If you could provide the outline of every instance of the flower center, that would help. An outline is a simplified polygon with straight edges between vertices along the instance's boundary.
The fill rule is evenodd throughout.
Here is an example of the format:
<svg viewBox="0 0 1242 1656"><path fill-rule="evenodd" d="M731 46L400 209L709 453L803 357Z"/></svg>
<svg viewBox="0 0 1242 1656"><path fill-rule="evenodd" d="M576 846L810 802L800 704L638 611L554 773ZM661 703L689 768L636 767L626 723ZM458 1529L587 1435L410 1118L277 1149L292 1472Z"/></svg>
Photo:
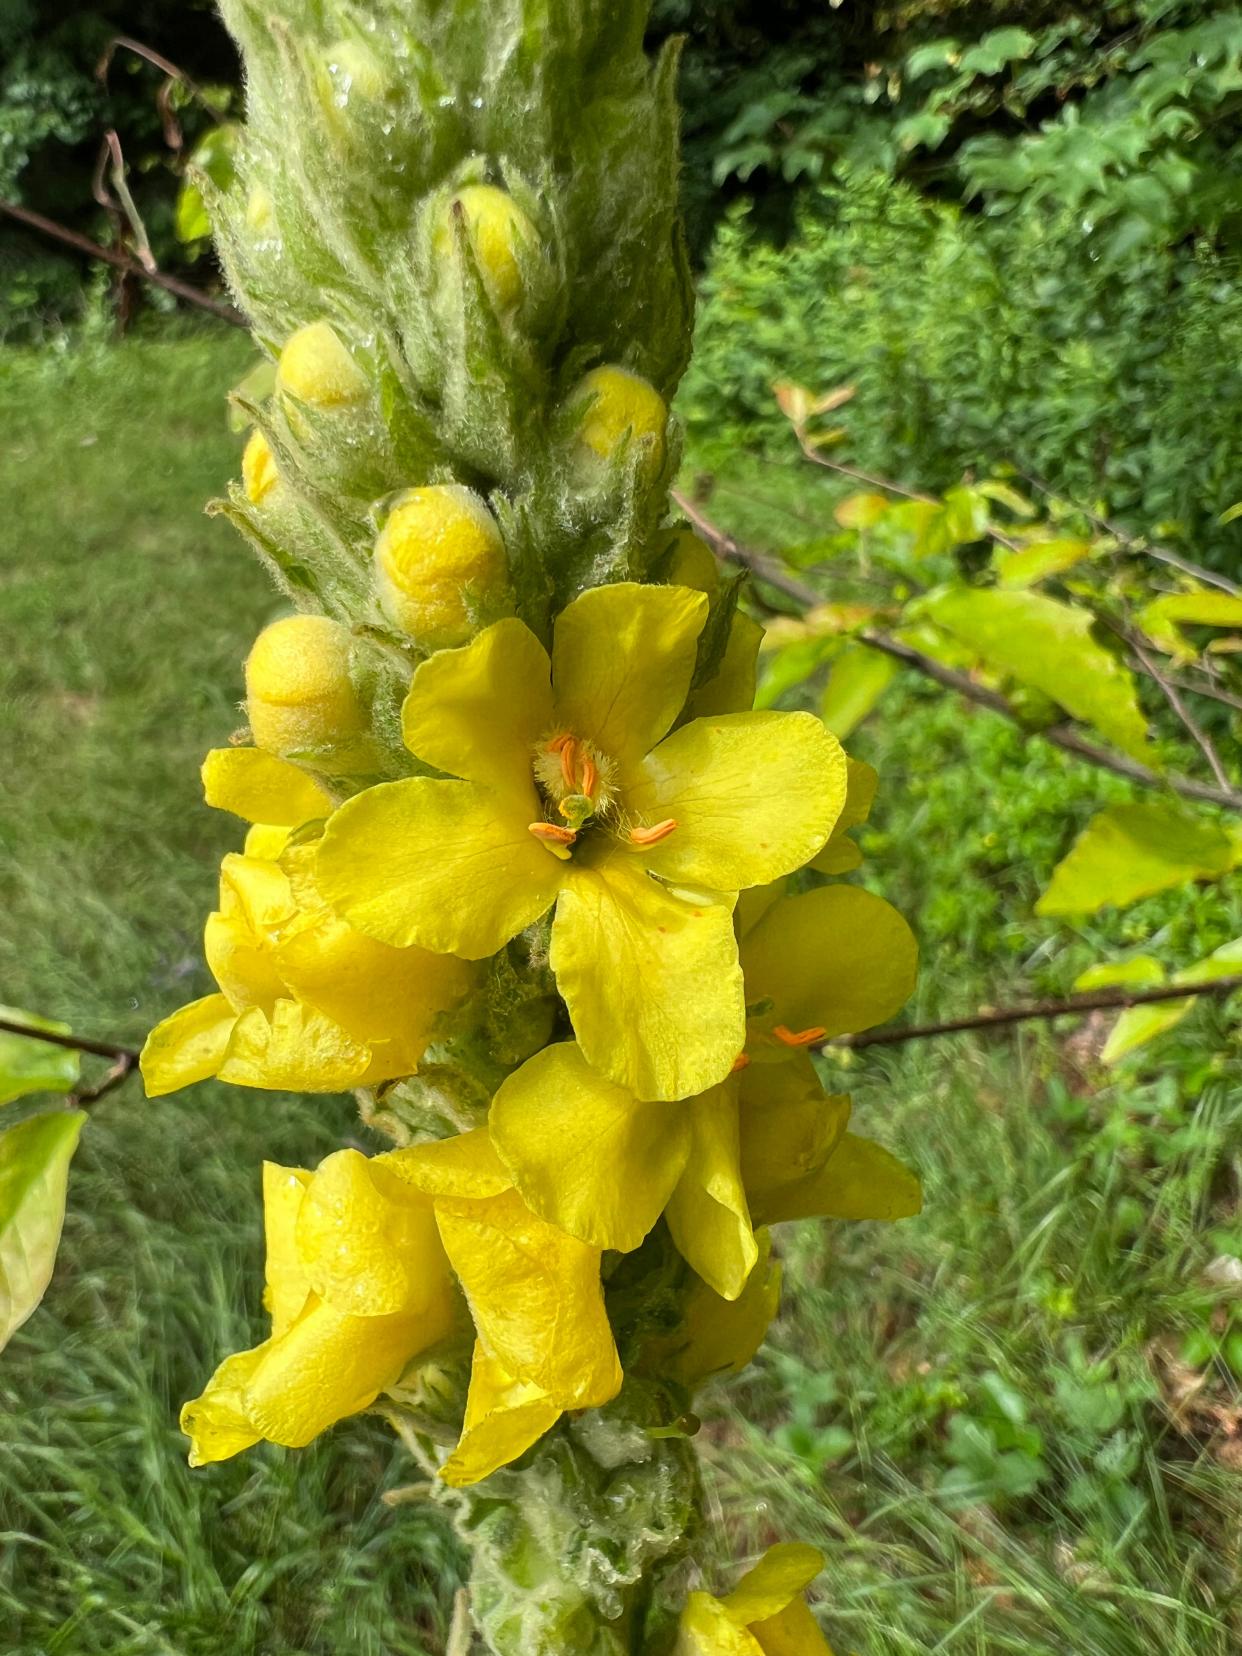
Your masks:
<svg viewBox="0 0 1242 1656"><path fill-rule="evenodd" d="M532 772L547 814L544 820L529 824L529 831L560 859L567 860L580 835L595 823L606 825L621 841L640 849L659 843L678 827L674 819L654 823L634 822L623 811L615 761L588 739L560 729L537 742L532 755Z"/></svg>

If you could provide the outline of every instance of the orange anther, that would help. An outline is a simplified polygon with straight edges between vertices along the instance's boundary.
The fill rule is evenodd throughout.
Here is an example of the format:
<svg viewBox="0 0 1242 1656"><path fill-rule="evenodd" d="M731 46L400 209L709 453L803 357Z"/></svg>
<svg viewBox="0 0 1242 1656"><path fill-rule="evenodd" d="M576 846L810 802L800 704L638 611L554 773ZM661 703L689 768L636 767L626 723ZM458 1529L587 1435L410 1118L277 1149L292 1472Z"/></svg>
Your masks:
<svg viewBox="0 0 1242 1656"><path fill-rule="evenodd" d="M747 1068L751 1062L750 1057L745 1052L741 1052L734 1061L730 1073L735 1074L740 1072Z"/></svg>
<svg viewBox="0 0 1242 1656"><path fill-rule="evenodd" d="M772 1032L776 1039L785 1045L793 1048L809 1046L823 1041L826 1035L826 1028L818 1026L809 1028L798 1032L793 1032L783 1025L776 1025Z"/></svg>
<svg viewBox="0 0 1242 1656"><path fill-rule="evenodd" d="M573 739L569 733L562 733L547 744L546 751L550 753L559 753L563 748L565 744Z"/></svg>
<svg viewBox="0 0 1242 1656"><path fill-rule="evenodd" d="M574 789L576 780L575 771L577 756L577 741L571 736L567 736L559 748L560 755L562 778L567 788Z"/></svg>
<svg viewBox="0 0 1242 1656"><path fill-rule="evenodd" d="M538 839L557 846L569 846L575 843L577 836L573 830L542 821L528 825L528 831Z"/></svg>
<svg viewBox="0 0 1242 1656"><path fill-rule="evenodd" d="M648 828L634 828L630 830L629 839L634 846L647 847L656 844L665 839L678 828L678 822L673 819L668 819Z"/></svg>
<svg viewBox="0 0 1242 1656"><path fill-rule="evenodd" d="M588 798L592 797L598 778L597 768L589 756L584 755L582 762L581 785L580 792Z"/></svg>

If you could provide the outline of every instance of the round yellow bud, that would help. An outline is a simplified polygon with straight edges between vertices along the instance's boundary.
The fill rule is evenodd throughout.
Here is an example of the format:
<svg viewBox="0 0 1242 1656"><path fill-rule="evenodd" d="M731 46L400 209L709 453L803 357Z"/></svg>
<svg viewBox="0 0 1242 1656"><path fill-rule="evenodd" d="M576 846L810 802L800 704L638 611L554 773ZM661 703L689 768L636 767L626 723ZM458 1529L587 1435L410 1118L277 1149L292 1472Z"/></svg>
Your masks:
<svg viewBox="0 0 1242 1656"><path fill-rule="evenodd" d="M471 490L461 485L438 485L407 490L397 501L375 544L376 587L384 613L393 625L432 650L464 644L476 631L478 609L496 601L507 581L507 561L500 531L485 502Z"/></svg>
<svg viewBox="0 0 1242 1656"><path fill-rule="evenodd" d="M300 401L320 409L337 409L364 401L369 391L367 379L342 341L328 322L321 320L302 327L289 337L280 355L277 373L277 387Z"/></svg>
<svg viewBox="0 0 1242 1656"><path fill-rule="evenodd" d="M390 93L392 84L381 60L359 40L339 40L324 50L316 76L316 84L320 103L330 128L339 139L346 136L350 106L356 101L378 103Z"/></svg>
<svg viewBox="0 0 1242 1656"><path fill-rule="evenodd" d="M242 475L245 494L251 503L257 506L278 486L280 480L272 450L262 431L255 430L250 437L243 452L242 463Z"/></svg>
<svg viewBox="0 0 1242 1656"><path fill-rule="evenodd" d="M472 184L458 190L445 207L433 241L437 254L445 258L451 253L454 242L452 220L455 213L461 213L488 292L499 309L513 308L522 298L523 280L517 250L522 244L533 248L537 242L537 233L529 218L506 191L490 185Z"/></svg>
<svg viewBox="0 0 1242 1656"><path fill-rule="evenodd" d="M347 629L325 616L296 615L273 622L258 636L244 667L249 722L256 746L281 756L339 746L359 736L366 727L366 717L350 675L350 639Z"/></svg>
<svg viewBox="0 0 1242 1656"><path fill-rule="evenodd" d="M657 391L641 377L613 364L591 370L577 388L589 398L578 431L579 442L583 449L603 459L611 457L628 433L631 440L653 439L651 467L656 470L663 462L665 433L668 415L666 404Z"/></svg>
<svg viewBox="0 0 1242 1656"><path fill-rule="evenodd" d="M245 220L248 227L260 234L267 235L275 234L277 230L274 201L270 193L264 186L255 184L248 194L245 210Z"/></svg>

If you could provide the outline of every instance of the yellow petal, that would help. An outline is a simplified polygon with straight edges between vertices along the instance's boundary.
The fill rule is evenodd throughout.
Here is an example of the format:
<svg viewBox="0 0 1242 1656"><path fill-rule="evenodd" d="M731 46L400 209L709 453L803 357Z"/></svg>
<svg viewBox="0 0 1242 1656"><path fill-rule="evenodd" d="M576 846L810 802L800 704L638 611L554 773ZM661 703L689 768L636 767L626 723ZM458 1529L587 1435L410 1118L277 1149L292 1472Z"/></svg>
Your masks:
<svg viewBox="0 0 1242 1656"><path fill-rule="evenodd" d="M190 1003L160 1022L148 1035L141 1054L140 1067L147 1096L154 1097L169 1093L216 1074L223 1060L237 1017L225 996L214 994Z"/></svg>
<svg viewBox="0 0 1242 1656"><path fill-rule="evenodd" d="M557 721L576 736L585 737L624 768L640 760L670 728L685 702L695 665L698 638L707 617L707 597L688 588L620 583L588 589L562 611L555 624L552 665Z"/></svg>
<svg viewBox="0 0 1242 1656"><path fill-rule="evenodd" d="M442 1294L448 1273L430 1202L377 1162L352 1149L343 1149L326 1157L309 1182L296 1221L296 1245L307 1279L315 1294L338 1312L369 1317L422 1312Z"/></svg>
<svg viewBox="0 0 1242 1656"><path fill-rule="evenodd" d="M783 878L766 884L749 888L740 893L735 910L735 928L739 939L744 939L770 909L788 890L788 878Z"/></svg>
<svg viewBox="0 0 1242 1656"><path fill-rule="evenodd" d="M461 1438L454 1452L442 1466L438 1475L451 1487L462 1488L478 1482L519 1457L553 1426L563 1410L541 1388L513 1378L476 1342Z"/></svg>
<svg viewBox="0 0 1242 1656"><path fill-rule="evenodd" d="M771 1618L751 1624L750 1631L765 1656L833 1656L833 1652L806 1603L799 1597Z"/></svg>
<svg viewBox="0 0 1242 1656"><path fill-rule="evenodd" d="M209 916L204 929L204 954L213 976L237 1012L256 1005L270 1011L271 1005L287 991L273 959L272 934L297 913L287 879L277 864L265 860L228 854L221 866L220 910Z"/></svg>
<svg viewBox="0 0 1242 1656"><path fill-rule="evenodd" d="M812 869L827 874L838 874L850 871L861 864L862 855L857 845L847 837L848 830L868 820L878 785L878 773L871 765L847 756L847 792L845 805L826 845L809 864Z"/></svg>
<svg viewBox="0 0 1242 1656"><path fill-rule="evenodd" d="M759 648L764 636L764 630L760 623L739 610L734 616L724 654L715 674L691 693L686 709L686 716L689 720L731 713L752 711L755 699Z"/></svg>
<svg viewBox="0 0 1242 1656"><path fill-rule="evenodd" d="M493 1099L488 1123L492 1141L526 1203L542 1218L597 1248L629 1251L637 1247L659 1218L686 1163L690 1140L688 1113L683 1105L638 1102L631 1093L592 1070L573 1042L546 1047L505 1080Z"/></svg>
<svg viewBox="0 0 1242 1656"><path fill-rule="evenodd" d="M445 1334L451 1323L447 1300L434 1308L434 1314L352 1317L313 1299L306 1310L279 1340L270 1340L242 1395L248 1418L266 1440L290 1447L303 1447L328 1426L371 1405L380 1392L396 1381L411 1358Z"/></svg>
<svg viewBox="0 0 1242 1656"><path fill-rule="evenodd" d="M912 993L917 972L917 944L903 917L883 899L855 886L831 885L779 901L743 940L742 955L748 1004L770 997L774 1007L764 1022L797 1031L822 1027L826 1037L867 1029L890 1018Z"/></svg>
<svg viewBox="0 0 1242 1656"><path fill-rule="evenodd" d="M727 1077L744 1042L744 1000L729 902L708 900L693 902L674 896L649 877L628 851L618 850L593 862L577 858L568 866L552 929L551 963L583 1054L591 1065L642 1099L679 1099L702 1091Z"/></svg>
<svg viewBox="0 0 1242 1656"><path fill-rule="evenodd" d="M263 1180L265 1247L265 1282L264 1303L271 1317L273 1338L279 1338L302 1312L311 1291L311 1285L296 1244L296 1223L306 1189L312 1176L308 1171L264 1161Z"/></svg>
<svg viewBox="0 0 1242 1656"><path fill-rule="evenodd" d="M427 1195L470 1199L494 1196L512 1188L512 1178L502 1164L485 1127L470 1132L390 1152L378 1159L393 1173Z"/></svg>
<svg viewBox="0 0 1242 1656"><path fill-rule="evenodd" d="M553 723L549 657L541 644L521 621L506 618L487 628L466 647L439 651L417 668L401 715L405 743L417 757L448 774L495 788L518 788L530 796L532 748Z"/></svg>
<svg viewBox="0 0 1242 1656"><path fill-rule="evenodd" d="M922 1208L921 1184L917 1176L882 1146L847 1132L823 1168L809 1177L770 1193L763 1202L762 1217L765 1223L812 1217L892 1221L916 1215Z"/></svg>
<svg viewBox="0 0 1242 1656"><path fill-rule="evenodd" d="M675 1378L692 1389L713 1375L742 1372L760 1348L780 1305L781 1263L771 1259L771 1238L768 1230L757 1231L758 1258L739 1297L732 1301L726 1300L700 1280L694 1283L687 1297L682 1328L657 1353Z"/></svg>
<svg viewBox="0 0 1242 1656"><path fill-rule="evenodd" d="M749 1632L729 1615L720 1601L703 1592L693 1592L688 1595L678 1626L678 1637L672 1656L763 1656L762 1649Z"/></svg>
<svg viewBox="0 0 1242 1656"><path fill-rule="evenodd" d="M244 1387L265 1353L268 1346L262 1346L227 1357L214 1372L200 1396L185 1403L180 1412L181 1431L190 1438L189 1465L197 1467L228 1459L259 1442L261 1434L251 1426L244 1404Z"/></svg>
<svg viewBox="0 0 1242 1656"><path fill-rule="evenodd" d="M605 1310L600 1282L600 1251L566 1235L531 1213L515 1190L477 1202L441 1200L436 1209L444 1244L466 1294L482 1343L491 1356L515 1377L542 1388L563 1407L583 1408L602 1404L617 1394L623 1377Z"/></svg>
<svg viewBox="0 0 1242 1656"><path fill-rule="evenodd" d="M734 891L773 880L800 867L823 846L845 802L845 758L835 738L811 714L762 711L696 719L667 738L642 764L642 779L626 790L626 809L647 824L675 820L678 828L646 854L648 865L663 877L713 889Z"/></svg>
<svg viewBox="0 0 1242 1656"><path fill-rule="evenodd" d="M255 748L232 748L208 752L201 769L205 800L212 807L231 812L249 822L288 827L327 816L332 809L332 797L312 778L290 762Z"/></svg>
<svg viewBox="0 0 1242 1656"><path fill-rule="evenodd" d="M254 824L248 828L244 842L244 852L247 857L268 861L276 861L287 848L291 831L286 827L264 824Z"/></svg>
<svg viewBox="0 0 1242 1656"><path fill-rule="evenodd" d="M252 1007L238 1016L225 1056L217 1071L220 1079L233 1084L279 1091L334 1092L349 1090L366 1072L370 1063L370 1050L350 1040L343 1030L322 1015L293 1001L277 1000L269 1017L260 1007Z"/></svg>
<svg viewBox="0 0 1242 1656"><path fill-rule="evenodd" d="M813 1546L797 1542L783 1542L770 1547L756 1565L742 1576L733 1590L721 1602L735 1620L743 1624L762 1622L775 1615L800 1596L824 1567L824 1556Z"/></svg>
<svg viewBox="0 0 1242 1656"><path fill-rule="evenodd" d="M556 897L564 867L528 830L529 822L512 794L500 795L476 783L420 778L378 785L352 798L330 818L316 860L316 880L324 898L358 929L392 946L419 946L473 960L489 956L547 911Z"/></svg>
<svg viewBox="0 0 1242 1656"><path fill-rule="evenodd" d="M699 1276L724 1299L735 1300L742 1292L759 1255L741 1177L736 1084L729 1082L681 1105L691 1120L691 1147L686 1167L668 1206L667 1221L676 1246Z"/></svg>
<svg viewBox="0 0 1242 1656"><path fill-rule="evenodd" d="M740 1077L741 1168L751 1210L757 1218L765 1213L768 1200L781 1189L819 1171L834 1152L846 1130L851 1110L848 1095L826 1095L808 1055L801 1051L784 1063L752 1064Z"/></svg>

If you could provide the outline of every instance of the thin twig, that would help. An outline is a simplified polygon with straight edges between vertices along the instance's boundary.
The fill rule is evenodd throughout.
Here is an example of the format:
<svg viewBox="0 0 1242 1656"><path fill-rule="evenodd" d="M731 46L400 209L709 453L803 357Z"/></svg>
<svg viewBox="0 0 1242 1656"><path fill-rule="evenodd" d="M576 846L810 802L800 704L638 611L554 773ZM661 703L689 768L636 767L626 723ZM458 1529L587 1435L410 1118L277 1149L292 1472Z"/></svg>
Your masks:
<svg viewBox="0 0 1242 1656"><path fill-rule="evenodd" d="M161 271L149 271L123 253L103 247L63 225L40 214L0 198L0 213L9 217L76 250L80 253L159 286L187 302L199 307L240 328L247 328L246 318L231 305L216 299L190 284Z"/></svg>
<svg viewBox="0 0 1242 1656"><path fill-rule="evenodd" d="M1242 697L1225 690L1214 683L1195 683L1186 679L1169 677L1169 682L1178 689L1203 698L1215 701L1236 710L1242 711Z"/></svg>
<svg viewBox="0 0 1242 1656"><path fill-rule="evenodd" d="M1100 1010L1121 1010L1136 1006L1204 996L1225 995L1242 988L1242 973L1201 984L1167 984L1148 989L1115 989L1023 1006L985 1010L975 1015L939 1023L870 1031L838 1037L824 1044L825 1050L840 1048L859 1049L876 1046L889 1046L961 1032L996 1028L1034 1020L1048 1020Z"/></svg>
<svg viewBox="0 0 1242 1656"><path fill-rule="evenodd" d="M77 1089L68 1097L67 1102L70 1106L84 1106L94 1104L125 1083L137 1068L137 1055L126 1053L114 1062L101 1081L90 1087Z"/></svg>
<svg viewBox="0 0 1242 1656"><path fill-rule="evenodd" d="M1158 686L1170 708L1203 754L1219 785L1226 790L1231 789L1231 780L1212 742L1190 712L1180 694L1178 687L1165 675L1135 635L1127 635L1127 641L1140 667Z"/></svg>
<svg viewBox="0 0 1242 1656"><path fill-rule="evenodd" d="M1071 726L1064 724L1033 730L1004 696L885 634L866 630L858 635L858 641L901 662L974 703L995 712L1017 725L1029 737L1036 736L1070 754L1146 787L1169 790L1179 795L1242 813L1242 792L1175 774L1163 775L1128 757L1092 743ZM710 520L684 494L674 491L673 498L694 527L724 560L744 566L769 585L804 608L823 604L823 595L785 569L776 558L744 547Z"/></svg>
<svg viewBox="0 0 1242 1656"><path fill-rule="evenodd" d="M36 1041L115 1060L127 1061L131 1067L139 1061L140 1053L138 1049L113 1042L99 1040L37 1027L7 1018L0 1018L0 1031L28 1037Z"/></svg>

